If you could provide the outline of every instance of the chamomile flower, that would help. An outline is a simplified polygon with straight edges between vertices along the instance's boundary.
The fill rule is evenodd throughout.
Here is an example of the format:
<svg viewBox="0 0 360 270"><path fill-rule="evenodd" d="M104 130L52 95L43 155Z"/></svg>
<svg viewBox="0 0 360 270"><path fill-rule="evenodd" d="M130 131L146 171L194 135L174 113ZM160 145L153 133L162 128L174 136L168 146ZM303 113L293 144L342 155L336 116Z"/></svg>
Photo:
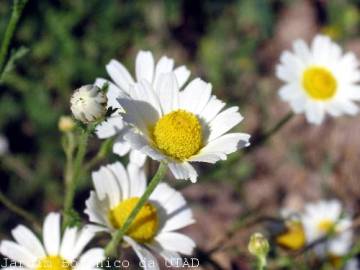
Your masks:
<svg viewBox="0 0 360 270"><path fill-rule="evenodd" d="M317 35L309 48L303 40L298 40L293 43L293 52L286 51L281 54L280 63L277 67L276 72L278 78L284 81L285 85L281 87L279 94L282 99L288 102L295 113L304 113L308 122L315 124L322 124L326 114L336 117L344 114L353 115L357 114L359 110L357 105L353 102L360 100L360 86L357 84L360 80L359 63L354 53L349 52L345 54L342 53L342 49L328 37L321 35Z"/></svg>
<svg viewBox="0 0 360 270"><path fill-rule="evenodd" d="M341 203L335 199L330 201L322 201L315 203L310 203L305 206L305 210L301 219L304 227L306 238L308 243L312 243L329 235L330 239L321 244L315 245L315 251L321 256L327 255L334 256L341 256L346 254L349 250L351 246L353 233L350 229L352 223L351 218L343 213ZM334 232L334 237L330 234Z"/></svg>
<svg viewBox="0 0 360 270"><path fill-rule="evenodd" d="M10 267L4 269L46 270L83 270L96 269L97 264L102 262L105 258L103 249L99 248L94 248L87 251L81 255L86 245L90 242L94 235L94 230L86 227L80 230L76 228L66 228L61 241L60 213L50 213L45 219L43 227L43 245L32 231L23 225L18 226L11 232L16 242L5 240L1 241L0 248L0 253L17 263L21 264L22 268Z"/></svg>
<svg viewBox="0 0 360 270"><path fill-rule="evenodd" d="M226 104L211 94L212 86L198 78L191 81L181 92L177 77L173 72L161 75L155 88L144 79L139 83L134 85L129 94L130 96L117 98L124 111L123 119L135 128L127 130L124 137L134 149L138 150L155 160L166 162L176 179L189 179L196 183L198 174L190 163L195 162L201 162L214 163L220 160L225 160L229 154L241 148L249 145L249 135L244 133L226 133L244 119L238 111L238 107L234 106L221 112Z"/></svg>
<svg viewBox="0 0 360 270"><path fill-rule="evenodd" d="M102 78L98 78L95 83L95 84L101 87L107 82L109 87L107 95L108 99L108 106L120 110L121 109L117 101L117 98L123 95L129 95L131 89L135 83L141 80L145 80L151 84L156 85L159 79L162 74L174 71L180 86L184 85L190 76L190 72L185 66L181 66L174 69L174 60L165 56L161 57L159 61L155 64L154 58L151 52L147 51L140 51L137 55L135 65L135 78L131 76L128 70L119 62L113 59L107 64L106 69L112 81L112 82ZM115 141L113 151L117 154L121 156L125 155L130 152L130 158L131 162L141 165L145 162L146 156L137 150L131 150L131 146L127 141L123 139L123 135L128 127L124 123L121 116L117 110L109 119L98 127L96 133L100 139L117 136L117 140Z"/></svg>
<svg viewBox="0 0 360 270"><path fill-rule="evenodd" d="M146 269L158 269L158 263L151 251L157 252L170 264L178 265L181 264L181 258L179 254L191 255L195 244L189 237L175 231L194 223L192 212L181 194L164 183L160 183L153 192L148 201L139 212L129 229L124 239L134 250L142 263ZM121 163L117 162L116 163L101 167L100 169L92 174L95 191L92 191L89 198L86 202L86 208L85 212L89 217L90 221L99 225L97 229L106 231L110 233L122 227L127 218L145 191L146 187L146 180L143 168L130 163L126 170ZM150 263L155 268L150 267Z"/></svg>

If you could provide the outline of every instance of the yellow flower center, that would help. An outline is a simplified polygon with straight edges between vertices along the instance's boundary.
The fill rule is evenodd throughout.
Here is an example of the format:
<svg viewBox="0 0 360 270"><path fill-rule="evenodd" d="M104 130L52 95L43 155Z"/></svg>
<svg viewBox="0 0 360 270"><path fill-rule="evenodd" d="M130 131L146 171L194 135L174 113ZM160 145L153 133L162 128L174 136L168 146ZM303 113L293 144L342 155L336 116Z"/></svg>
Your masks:
<svg viewBox="0 0 360 270"><path fill-rule="evenodd" d="M157 209L151 203L147 202L138 213L135 219L132 223L129 229L126 234L138 242L143 243L149 242L153 239L157 232L159 223ZM120 203L110 211L109 216L110 220L112 224L116 229L120 229L124 224L130 214L140 199L138 197L134 197L123 201Z"/></svg>
<svg viewBox="0 0 360 270"><path fill-rule="evenodd" d="M156 124L152 132L154 141L158 149L159 149L167 155L178 160L185 160L198 152L202 145L203 138L201 125L197 117L192 113L182 110L176 110L162 117Z"/></svg>
<svg viewBox="0 0 360 270"><path fill-rule="evenodd" d="M48 256L40 260L40 261L36 269L37 270L71 270L73 269L71 263L68 262L61 257L59 256Z"/></svg>
<svg viewBox="0 0 360 270"><path fill-rule="evenodd" d="M297 221L290 221L286 224L287 230L287 231L282 234L281 234L276 238L276 242L280 245L286 248L293 250L298 250L304 246L306 241L303 227L301 223Z"/></svg>
<svg viewBox="0 0 360 270"><path fill-rule="evenodd" d="M326 100L331 98L335 95L337 88L337 82L335 78L331 72L323 67L314 66L309 68L304 71L302 81L303 87L308 95L312 98L318 100Z"/></svg>
<svg viewBox="0 0 360 270"><path fill-rule="evenodd" d="M317 224L317 229L321 232L325 234L330 233L334 228L335 224L332 220L326 219L322 220Z"/></svg>

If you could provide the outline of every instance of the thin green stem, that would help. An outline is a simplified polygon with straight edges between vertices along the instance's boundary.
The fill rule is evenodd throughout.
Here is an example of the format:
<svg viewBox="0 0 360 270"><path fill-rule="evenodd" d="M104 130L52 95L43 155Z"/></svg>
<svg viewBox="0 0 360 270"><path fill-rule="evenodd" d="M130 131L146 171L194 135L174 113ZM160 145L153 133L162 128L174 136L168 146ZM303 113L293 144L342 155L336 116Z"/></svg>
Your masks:
<svg viewBox="0 0 360 270"><path fill-rule="evenodd" d="M294 115L294 113L292 112L290 112L287 114L278 122L271 128L260 136L258 140L251 146L250 145L249 151L253 148L255 148L265 143L266 142L283 127L291 120Z"/></svg>
<svg viewBox="0 0 360 270"><path fill-rule="evenodd" d="M34 216L28 212L24 209L14 204L11 200L7 198L5 194L0 191L0 202L11 211L23 218L34 226L36 230L40 231L41 229L41 227Z"/></svg>
<svg viewBox="0 0 360 270"><path fill-rule="evenodd" d="M161 181L165 175L167 170L167 165L164 163L160 163L156 173L151 180L147 188L130 214L126 220L122 228L116 231L113 235L111 240L106 247L105 252L107 256L113 256L116 251L118 245L128 230L139 212L145 204L155 189Z"/></svg>
<svg viewBox="0 0 360 270"><path fill-rule="evenodd" d="M14 0L14 2L12 12L9 23L8 23L2 43L0 50L0 73L1 75L4 69L6 58L9 52L9 47L15 30L18 22L20 18L24 7L28 0Z"/></svg>
<svg viewBox="0 0 360 270"><path fill-rule="evenodd" d="M78 185L78 181L81 175L84 157L85 157L88 140L90 133L90 127L88 129L82 132L79 139L78 150L75 159L74 164L70 169L68 168L66 179L66 191L64 203L64 227L70 224L71 218L71 213L73 210L73 204L76 191Z"/></svg>
<svg viewBox="0 0 360 270"><path fill-rule="evenodd" d="M256 269L259 270L265 270L266 264L267 264L266 261L266 257L262 256L258 256L260 257L257 257L257 264Z"/></svg>

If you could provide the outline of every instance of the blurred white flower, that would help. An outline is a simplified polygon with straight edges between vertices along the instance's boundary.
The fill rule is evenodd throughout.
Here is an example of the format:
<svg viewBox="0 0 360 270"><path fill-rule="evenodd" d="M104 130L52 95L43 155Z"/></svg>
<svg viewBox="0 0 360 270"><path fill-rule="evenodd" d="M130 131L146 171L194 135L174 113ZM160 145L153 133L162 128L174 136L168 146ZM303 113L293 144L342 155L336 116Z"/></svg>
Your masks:
<svg viewBox="0 0 360 270"><path fill-rule="evenodd" d="M108 100L108 106L114 108L121 110L119 103L117 102L117 98L123 95L129 95L131 89L135 83L144 79L154 86L156 85L161 75L173 71L175 74L179 83L179 87L185 84L190 75L190 71L185 66L181 66L174 69L174 60L163 55L156 64L152 53L148 51L140 51L137 55L135 63L135 79L130 74L128 70L119 62L113 59L107 64L106 69L113 82L100 78L97 79L95 83L97 86L101 87L106 83L108 83L109 87L107 94ZM96 132L98 137L102 139L117 136L113 150L118 155L123 156L130 152L130 158L131 162L143 165L147 156L136 150L131 150L130 144L123 138L125 131L129 128L125 125L119 112L115 112L113 115L100 125L97 128Z"/></svg>
<svg viewBox="0 0 360 270"><path fill-rule="evenodd" d="M289 103L295 113L304 113L309 123L318 124L323 122L326 113L334 117L345 114L354 115L359 111L358 107L354 102L360 100L360 86L357 84L360 80L359 62L354 53L349 52L343 55L341 47L329 39L331 38L321 35L317 35L309 48L302 39L294 42L293 47L294 52L285 51L281 54L280 63L275 70L278 78L284 81L285 85L281 87L279 94L281 98Z"/></svg>
<svg viewBox="0 0 360 270"><path fill-rule="evenodd" d="M316 203L310 203L305 206L305 210L302 216L302 221L306 235L307 243L312 243L332 233L336 234L323 243L315 246L315 251L321 256L329 255L332 256L343 256L348 252L352 244L353 233L351 229L352 219L344 213L340 202L336 200L329 201L320 201Z"/></svg>
<svg viewBox="0 0 360 270"><path fill-rule="evenodd" d="M41 243L34 233L26 227L22 225L18 226L11 232L16 242L3 240L0 245L0 253L9 258L15 262L19 263L27 268L8 267L3 269L51 270L82 270L95 269L96 265L105 259L104 250L101 248L94 248L87 251L83 254L82 253L86 245L91 241L94 236L95 231L88 226L80 230L77 228L66 228L61 241L61 233L60 214L56 213L50 213L45 219L43 227L43 243Z"/></svg>
<svg viewBox="0 0 360 270"><path fill-rule="evenodd" d="M195 246L193 240L181 233L175 231L194 223L193 215L184 198L180 193L164 183L160 183L151 195L148 201L139 212L129 229L124 239L134 250L143 264L145 265L145 269L158 269L157 261L150 251L151 250L160 254L168 263L180 265L181 259L179 253L187 255L191 254ZM89 198L86 202L86 208L85 212L89 217L90 221L100 225L94 227L99 230L111 233L122 227L133 209L146 189L146 179L143 167L130 163L126 170L121 163L118 162L102 167L92 175L95 192L92 191ZM155 266L152 268L148 266L149 262L154 262Z"/></svg>
<svg viewBox="0 0 360 270"><path fill-rule="evenodd" d="M107 108L106 106L107 102L107 98L104 92L98 87L94 85L85 85L76 90L73 94L70 101L71 103L71 110L75 118L80 121L86 124L92 122L98 121L105 116Z"/></svg>
<svg viewBox="0 0 360 270"><path fill-rule="evenodd" d="M130 144L132 148L140 151L155 160L166 162L176 179L189 179L193 182L196 182L198 174L190 163L197 162L215 163L220 160L225 160L228 154L232 153L243 147L248 146L250 135L243 133L227 133L243 120L236 105L221 112L226 104L211 94L212 86L198 78L193 80L181 91L179 87L178 78L174 72L161 75L155 88L145 80L135 84L127 96L117 98L125 112L122 119L136 128L127 130L124 137Z"/></svg>
<svg viewBox="0 0 360 270"><path fill-rule="evenodd" d="M8 153L9 149L9 144L7 138L1 134L0 135L0 156L2 156Z"/></svg>

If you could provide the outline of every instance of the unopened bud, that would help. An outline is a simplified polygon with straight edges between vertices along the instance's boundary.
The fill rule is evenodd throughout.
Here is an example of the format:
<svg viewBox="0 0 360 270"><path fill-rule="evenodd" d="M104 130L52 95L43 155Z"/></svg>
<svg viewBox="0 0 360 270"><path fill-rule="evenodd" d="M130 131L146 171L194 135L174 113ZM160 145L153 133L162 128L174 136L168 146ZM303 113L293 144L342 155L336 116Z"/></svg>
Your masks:
<svg viewBox="0 0 360 270"><path fill-rule="evenodd" d="M269 243L267 239L260 233L254 233L251 237L248 245L248 249L251 254L257 257L267 258L266 257L270 249Z"/></svg>
<svg viewBox="0 0 360 270"><path fill-rule="evenodd" d="M71 116L61 116L58 123L58 127L61 132L69 132L73 130L75 126L75 123Z"/></svg>
<svg viewBox="0 0 360 270"><path fill-rule="evenodd" d="M98 87L94 85L85 85L76 90L73 94L71 98L71 110L75 118L80 121L86 124L97 121L104 117L106 113L107 109L107 98L105 93Z"/></svg>

